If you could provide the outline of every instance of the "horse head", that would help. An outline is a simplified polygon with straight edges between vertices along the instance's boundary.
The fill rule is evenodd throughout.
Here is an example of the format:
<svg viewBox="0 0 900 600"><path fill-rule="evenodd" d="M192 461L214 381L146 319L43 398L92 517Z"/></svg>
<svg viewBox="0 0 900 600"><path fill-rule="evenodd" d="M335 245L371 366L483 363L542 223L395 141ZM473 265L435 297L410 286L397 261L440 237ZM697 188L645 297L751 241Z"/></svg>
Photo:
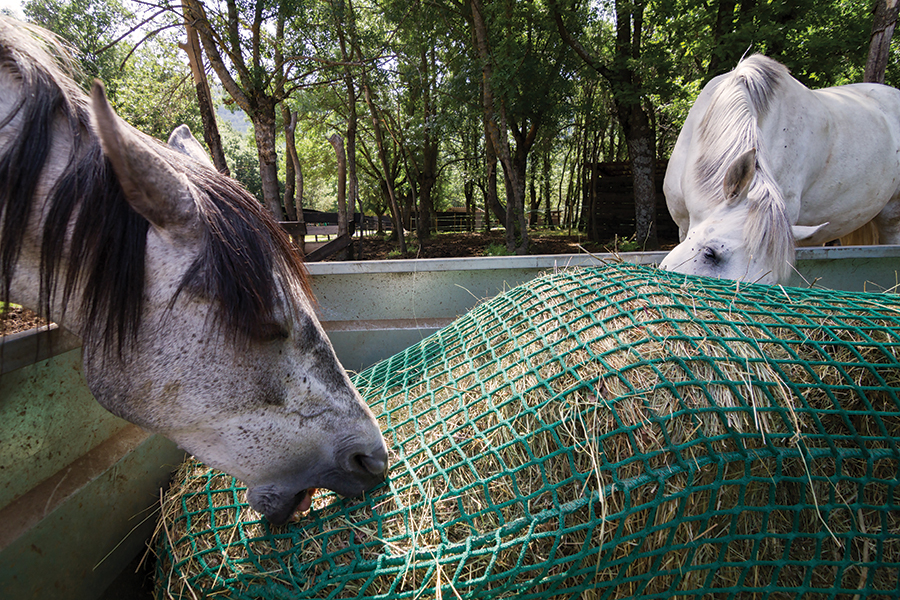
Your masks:
<svg viewBox="0 0 900 600"><path fill-rule="evenodd" d="M358 495L384 480L387 464L387 449L374 416L349 381L315 315L299 260L288 239L248 193L211 169L208 160L188 161L151 142L122 121L108 104L100 84L95 85L92 101L93 125L129 206L149 222L146 241L145 286L140 327L116 351L99 342L84 345L85 374L96 399L114 414L168 437L206 463L241 479L247 486L250 504L275 524L286 521L297 507L308 508L313 489L324 487L343 495ZM200 148L189 132L180 131L175 144L181 151ZM233 196L226 202L209 199L217 185Z"/></svg>
<svg viewBox="0 0 900 600"><path fill-rule="evenodd" d="M775 182L758 177L756 149L749 149L732 161L725 172L722 188L722 196L705 218L691 222L683 239L660 263L660 268L681 273L768 284L784 281L790 274L794 253L794 246L813 236L828 223L812 227L791 225L783 209L783 202L771 201L772 195L780 193Z"/></svg>
<svg viewBox="0 0 900 600"><path fill-rule="evenodd" d="M303 261L285 232L245 189L214 170L191 135L182 130L172 139L177 151L136 131L114 113L99 82L88 99L52 54L66 52L51 34L0 16L0 171L9 175L0 190L0 300L14 300L37 311L83 337L84 375L96 399L114 414L171 439L203 461L244 481L249 503L276 525L310 504L311 491L322 486L345 496L361 494L384 480L389 456L376 420L351 383L316 317Z"/></svg>

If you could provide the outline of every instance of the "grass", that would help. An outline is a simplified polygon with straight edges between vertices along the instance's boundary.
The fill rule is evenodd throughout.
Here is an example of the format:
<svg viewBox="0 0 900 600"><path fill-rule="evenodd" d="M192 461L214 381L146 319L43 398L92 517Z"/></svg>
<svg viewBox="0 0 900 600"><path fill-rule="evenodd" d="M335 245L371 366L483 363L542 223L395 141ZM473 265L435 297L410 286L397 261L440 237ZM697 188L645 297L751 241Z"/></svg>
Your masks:
<svg viewBox="0 0 900 600"><path fill-rule="evenodd" d="M483 251L484 256L508 256L512 254L507 248L505 244L499 243L492 243L485 247L484 252Z"/></svg>
<svg viewBox="0 0 900 600"><path fill-rule="evenodd" d="M21 308L20 305L14 303L0 302L0 316L5 315L8 310Z"/></svg>
<svg viewBox="0 0 900 600"><path fill-rule="evenodd" d="M609 251L614 252L628 252L639 251L643 249L641 244L636 239L635 235L627 238L620 238L617 234L613 240L613 248Z"/></svg>

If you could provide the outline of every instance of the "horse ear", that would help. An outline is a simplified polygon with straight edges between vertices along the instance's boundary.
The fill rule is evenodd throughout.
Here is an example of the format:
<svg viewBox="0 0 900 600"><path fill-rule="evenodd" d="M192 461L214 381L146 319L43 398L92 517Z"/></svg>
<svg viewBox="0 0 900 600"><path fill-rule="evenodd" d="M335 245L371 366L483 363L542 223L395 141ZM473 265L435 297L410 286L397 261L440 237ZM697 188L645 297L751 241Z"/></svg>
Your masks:
<svg viewBox="0 0 900 600"><path fill-rule="evenodd" d="M806 226L792 225L792 231L795 242L807 242L813 238L818 232L827 226L830 222L826 222L815 226ZM823 241L828 241L827 239Z"/></svg>
<svg viewBox="0 0 900 600"><path fill-rule="evenodd" d="M114 111L107 100L103 85L99 80L95 80L92 91L93 123L105 155L110 162L127 200L132 207L158 229L171 231L175 228L186 228L196 217L196 208L186 177L175 170L163 157L155 146L123 121Z"/></svg>
<svg viewBox="0 0 900 600"><path fill-rule="evenodd" d="M175 128L169 137L168 142L168 146L181 153L210 168L215 169L214 164L200 143L193 135L190 129L185 123Z"/></svg>
<svg viewBox="0 0 900 600"><path fill-rule="evenodd" d="M744 194L755 174L756 170L756 149L753 148L739 155L728 168L725 174L723 184L725 199L727 203L733 202Z"/></svg>

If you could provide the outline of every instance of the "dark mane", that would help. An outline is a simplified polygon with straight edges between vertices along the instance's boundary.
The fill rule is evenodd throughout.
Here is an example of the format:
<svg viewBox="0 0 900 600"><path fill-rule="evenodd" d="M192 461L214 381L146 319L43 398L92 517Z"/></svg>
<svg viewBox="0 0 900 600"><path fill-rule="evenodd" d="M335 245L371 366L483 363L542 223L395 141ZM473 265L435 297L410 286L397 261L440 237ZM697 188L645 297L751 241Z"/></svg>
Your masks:
<svg viewBox="0 0 900 600"><path fill-rule="evenodd" d="M308 299L313 299L306 268L299 250L285 231L255 197L233 180L171 151L173 160L197 187L199 194L196 198L201 222L205 228L205 245L183 278L180 289L215 300L218 307L218 319L228 333L247 340L257 338L270 328L281 289L288 285L299 285Z"/></svg>
<svg viewBox="0 0 900 600"><path fill-rule="evenodd" d="M0 67L14 74L20 80L22 101L0 121L0 132L21 123L0 159L0 300L8 301L16 262L21 252L38 185L52 148L52 124L59 116L67 123L74 140L67 166L47 197L42 231L39 312L51 319L62 319L64 315L50 315L51 300L60 294L64 307L76 301L85 312L84 342L120 350L137 336L141 321L148 222L130 207L90 125L89 101L59 64L64 51L56 40L36 37L36 31L0 18ZM217 321L226 331L239 339L252 340L270 320L284 285L297 284L309 295L308 280L303 262L288 236L252 196L232 180L191 161L148 137L147 144L158 144L159 153L196 186L199 212L206 244L182 280L180 290L203 295L215 301ZM78 287L84 290L80 298L72 297Z"/></svg>

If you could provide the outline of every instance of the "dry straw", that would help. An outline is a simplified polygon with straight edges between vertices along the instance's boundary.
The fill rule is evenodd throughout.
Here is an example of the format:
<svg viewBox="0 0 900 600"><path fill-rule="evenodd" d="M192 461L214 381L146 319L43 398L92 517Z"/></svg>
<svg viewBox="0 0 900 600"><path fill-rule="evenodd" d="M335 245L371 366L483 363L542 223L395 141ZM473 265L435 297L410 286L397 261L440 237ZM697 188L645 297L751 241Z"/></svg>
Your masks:
<svg viewBox="0 0 900 600"><path fill-rule="evenodd" d="M620 265L545 276L483 305L432 338L358 376L355 382L379 416L394 459L389 482L362 500L340 500L327 493L316 498L312 512L296 523L274 529L246 506L240 484L195 462L184 464L165 500L157 540L159 597L335 598L504 597L632 598L720 593L732 596L796 598L836 593L871 598L898 590L900 575L900 429L899 304L893 297L818 292L683 280L650 269Z"/></svg>

